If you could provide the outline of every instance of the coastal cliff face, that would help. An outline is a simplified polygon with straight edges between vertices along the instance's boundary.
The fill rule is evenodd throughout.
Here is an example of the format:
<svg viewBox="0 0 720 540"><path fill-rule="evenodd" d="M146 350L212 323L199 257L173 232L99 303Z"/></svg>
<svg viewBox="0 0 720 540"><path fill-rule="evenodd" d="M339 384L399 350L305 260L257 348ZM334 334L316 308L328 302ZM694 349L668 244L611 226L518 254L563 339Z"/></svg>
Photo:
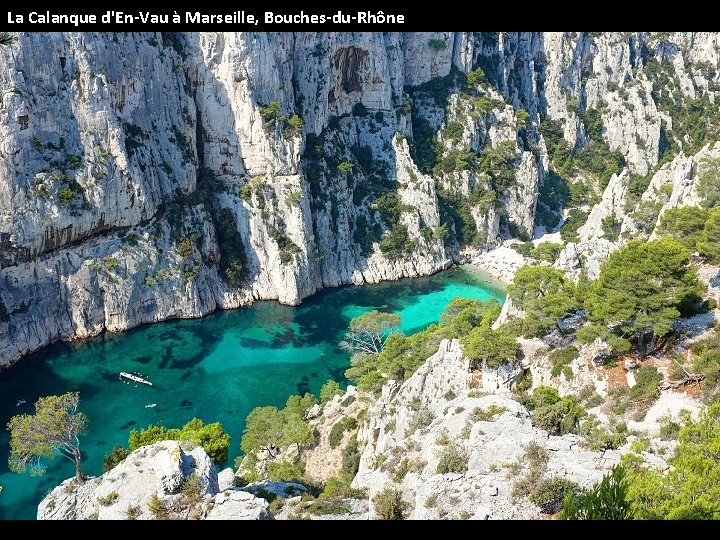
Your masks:
<svg viewBox="0 0 720 540"><path fill-rule="evenodd" d="M711 33L472 33L162 34L22 33L0 55L0 368L56 340L70 340L176 317L198 317L219 308L233 308L266 298L293 305L324 287L429 274L450 265L467 245L484 252L511 238L530 239L540 225L551 229L567 214L569 204L552 195L559 178L569 186L581 183L598 196L576 203L584 223L556 263L568 271L595 273L600 257L639 231L649 236L661 210L692 201L700 158L720 154L697 139L689 109L691 104L709 119L717 114L713 100L718 90L719 37ZM602 220L614 214L621 236L607 239Z"/></svg>

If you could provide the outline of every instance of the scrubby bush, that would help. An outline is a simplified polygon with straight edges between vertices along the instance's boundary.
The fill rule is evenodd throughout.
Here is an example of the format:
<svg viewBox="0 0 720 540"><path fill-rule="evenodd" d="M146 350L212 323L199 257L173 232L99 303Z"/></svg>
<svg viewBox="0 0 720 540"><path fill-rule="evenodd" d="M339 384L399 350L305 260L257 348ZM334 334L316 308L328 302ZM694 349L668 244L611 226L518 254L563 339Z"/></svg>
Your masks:
<svg viewBox="0 0 720 540"><path fill-rule="evenodd" d="M555 514L561 510L566 496L575 496L581 491L579 485L572 481L559 477L555 477L541 480L538 486L531 492L529 497L532 502L540 507L542 512L546 514Z"/></svg>
<svg viewBox="0 0 720 540"><path fill-rule="evenodd" d="M466 452L460 447L454 444L450 444L441 449L438 454L438 462L436 468L437 474L459 473L463 473L467 471L468 465L468 457Z"/></svg>
<svg viewBox="0 0 720 540"><path fill-rule="evenodd" d="M394 486L389 486L377 493L373 499L374 510L377 518L381 520L402 520L406 518L405 513L408 507L407 503L402 499L401 495Z"/></svg>
<svg viewBox="0 0 720 540"><path fill-rule="evenodd" d="M336 448L341 442L345 432L357 428L357 420L352 417L345 417L335 423L331 429L328 437L328 441L331 448Z"/></svg>

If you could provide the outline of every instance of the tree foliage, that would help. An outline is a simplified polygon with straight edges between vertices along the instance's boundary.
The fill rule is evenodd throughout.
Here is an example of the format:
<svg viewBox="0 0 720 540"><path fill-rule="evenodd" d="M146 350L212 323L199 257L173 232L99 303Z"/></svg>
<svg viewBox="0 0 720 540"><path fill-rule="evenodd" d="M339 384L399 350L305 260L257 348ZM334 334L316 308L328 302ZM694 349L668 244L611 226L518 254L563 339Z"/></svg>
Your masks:
<svg viewBox="0 0 720 540"><path fill-rule="evenodd" d="M382 350L386 340L400 324L401 320L400 316L396 314L381 312L377 310L373 310L352 319L346 336L346 340L341 343L341 347L349 351L378 355Z"/></svg>
<svg viewBox="0 0 720 540"><path fill-rule="evenodd" d="M499 303L495 300L483 301L456 297L447 305L441 317L442 329L443 335L448 338L460 338L467 335L476 327L490 327L500 314L501 308Z"/></svg>
<svg viewBox="0 0 720 540"><path fill-rule="evenodd" d="M633 341L640 358L644 358L649 350L654 349L658 337L666 335L671 330L673 321L680 315L678 308L688 297L697 296L702 290L696 276L696 270L689 266L689 251L675 240L665 238L646 243L633 240L622 248L612 253L602 265L600 276L589 288L585 302L591 320L607 327L615 334Z"/></svg>
<svg viewBox="0 0 720 540"><path fill-rule="evenodd" d="M629 484L628 495L634 516L639 519L720 519L720 402L715 402L702 412L697 422L690 420L679 432L675 456L668 461L672 468L665 473L654 469L642 467L639 455L625 459L633 467L628 467Z"/></svg>
<svg viewBox="0 0 720 540"><path fill-rule="evenodd" d="M14 42L16 38L7 32L0 32L0 46L8 46L12 44Z"/></svg>
<svg viewBox="0 0 720 540"><path fill-rule="evenodd" d="M79 392L71 392L58 396L40 397L35 404L35 415L23 414L12 417L7 425L10 435L10 444L9 469L15 472L24 472L28 469L31 474L38 475L44 474L45 468L41 462L42 458L53 458L58 453L74 462L76 469L76 481L83 482L79 436L83 434L87 425L87 417L77 410L79 402Z"/></svg>
<svg viewBox="0 0 720 540"><path fill-rule="evenodd" d="M707 210L701 208L689 206L674 208L666 210L660 218L660 222L657 228L656 232L658 236L667 236L676 240L689 250L695 251L698 243L703 240L703 231L708 214Z"/></svg>
<svg viewBox="0 0 720 540"><path fill-rule="evenodd" d="M574 396L561 397L556 389L549 386L541 385L535 389L527 405L532 412L531 416L533 425L542 429L553 435L559 435L579 432L580 420L587 414Z"/></svg>
<svg viewBox="0 0 720 540"><path fill-rule="evenodd" d="M720 207L710 211L704 226L702 238L697 245L698 251L707 258L710 263L720 263Z"/></svg>
<svg viewBox="0 0 720 540"><path fill-rule="evenodd" d="M720 158L715 158L705 157L700 160L698 170L698 180L696 184L696 191L701 199L701 207L708 209L717 208L720 204Z"/></svg>
<svg viewBox="0 0 720 540"><path fill-rule="evenodd" d="M188 441L202 447L215 464L222 465L227 461L230 442L230 436L225 432L221 423L217 422L206 424L198 418L193 418L181 428L167 428L163 426L152 425L140 430L131 430L128 442L130 451L165 440Z"/></svg>
<svg viewBox="0 0 720 540"><path fill-rule="evenodd" d="M328 380L322 387L320 391L320 403L323 404L329 401L336 395L342 395L342 390L337 382L333 380Z"/></svg>
<svg viewBox="0 0 720 540"><path fill-rule="evenodd" d="M470 359L473 367L483 367L495 368L504 363L514 361L517 355L518 345L515 335L505 328L501 327L495 330L488 326L481 326L475 328L466 336L461 339L465 356Z"/></svg>
<svg viewBox="0 0 720 540"><path fill-rule="evenodd" d="M255 454L259 451L265 451L270 459L276 458L281 448L295 444L299 452L307 445L313 441L313 436L304 417L307 409L318 402L312 394L307 393L303 396L289 396L285 408L281 409L271 406L257 407L251 411L246 420L246 425L241 442L241 448L246 455Z"/></svg>
<svg viewBox="0 0 720 540"><path fill-rule="evenodd" d="M106 472L111 470L122 461L130 454L129 450L119 445L115 445L110 452L105 455L103 463L103 471Z"/></svg>
<svg viewBox="0 0 720 540"><path fill-rule="evenodd" d="M631 520L633 515L628 497L628 482L625 476L625 471L621 466L615 465L610 474L605 475L602 480L589 490L580 494L568 493L565 497L563 509L558 516L559 519L568 520Z"/></svg>
<svg viewBox="0 0 720 540"><path fill-rule="evenodd" d="M507 289L509 297L517 308L525 312L525 316L522 322L522 330L525 335L534 336L539 335L556 325L561 318L577 307L574 284L566 278L562 271L544 266L523 266L518 270L512 283Z"/></svg>
<svg viewBox="0 0 720 540"><path fill-rule="evenodd" d="M389 335L380 353L376 355L360 352L353 355L351 359L351 366L345 373L346 377L355 381L360 389L375 393L390 379L401 381L406 380L426 359L437 351L442 335L438 325L431 325L426 329L411 336L406 336L399 332Z"/></svg>

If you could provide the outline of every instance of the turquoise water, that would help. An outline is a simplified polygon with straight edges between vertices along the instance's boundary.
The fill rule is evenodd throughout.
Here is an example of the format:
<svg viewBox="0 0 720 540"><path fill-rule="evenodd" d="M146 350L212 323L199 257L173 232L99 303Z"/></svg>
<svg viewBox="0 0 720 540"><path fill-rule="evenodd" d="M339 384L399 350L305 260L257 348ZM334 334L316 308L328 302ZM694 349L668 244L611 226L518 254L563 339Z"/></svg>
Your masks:
<svg viewBox="0 0 720 540"><path fill-rule="evenodd" d="M10 370L0 373L0 422L3 427L13 414L32 412L37 397L79 390L82 410L89 416L89 430L81 440L86 474L100 474L104 455L116 444L126 445L129 431L153 423L176 428L196 416L207 422L220 421L231 436L230 462L240 453L239 444L246 416L256 405L283 405L288 396L309 391L317 395L322 384L330 378L346 383L343 374L348 365L348 354L337 346L351 318L374 308L401 314L403 332L413 333L438 320L439 315L454 296L503 300L503 293L477 274L461 268L428 277L369 286L336 288L322 291L297 307L282 306L274 302L260 302L248 308L214 314L202 319L171 321L143 327L120 334L108 334L77 344L57 344L24 359ZM74 474L73 465L60 456L50 463L43 478L11 473L7 468L9 434L3 428L0 432L0 485L5 486L0 498L0 519L33 519L42 496L60 482ZM119 371L137 371L154 383L153 387L123 383L117 379ZM18 399L25 399L28 403L15 407ZM155 402L155 408L144 407Z"/></svg>

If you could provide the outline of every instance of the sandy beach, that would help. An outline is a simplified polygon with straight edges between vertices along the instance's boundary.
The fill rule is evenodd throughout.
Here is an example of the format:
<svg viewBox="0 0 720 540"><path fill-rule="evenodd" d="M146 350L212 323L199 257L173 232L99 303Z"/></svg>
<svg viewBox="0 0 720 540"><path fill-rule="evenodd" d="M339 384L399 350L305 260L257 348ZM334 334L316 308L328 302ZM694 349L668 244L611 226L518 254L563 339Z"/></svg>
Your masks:
<svg viewBox="0 0 720 540"><path fill-rule="evenodd" d="M501 246L490 251L476 255L471 255L471 259L470 264L483 271L499 281L503 285L505 286L511 283L518 269L526 263L525 258L511 247Z"/></svg>

